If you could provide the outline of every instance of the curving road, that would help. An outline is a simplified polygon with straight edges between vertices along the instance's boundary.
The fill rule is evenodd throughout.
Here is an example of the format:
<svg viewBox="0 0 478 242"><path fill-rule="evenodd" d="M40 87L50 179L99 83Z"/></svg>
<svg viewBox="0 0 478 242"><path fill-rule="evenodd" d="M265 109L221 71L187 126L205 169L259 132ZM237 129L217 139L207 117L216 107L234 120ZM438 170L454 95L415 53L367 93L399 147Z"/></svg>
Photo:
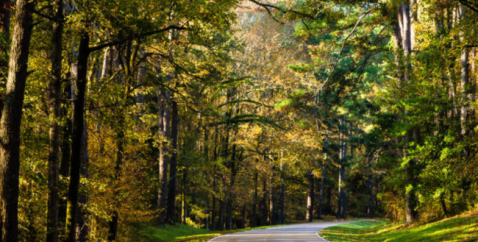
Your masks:
<svg viewBox="0 0 478 242"><path fill-rule="evenodd" d="M295 241L302 242L310 242L327 241L317 235L317 232L328 227L337 225L339 224L353 222L352 221L340 222L318 222L314 223L298 224L276 227L266 229L254 230L242 232L226 235L220 236L208 241L219 242L231 241L252 242L291 242Z"/></svg>

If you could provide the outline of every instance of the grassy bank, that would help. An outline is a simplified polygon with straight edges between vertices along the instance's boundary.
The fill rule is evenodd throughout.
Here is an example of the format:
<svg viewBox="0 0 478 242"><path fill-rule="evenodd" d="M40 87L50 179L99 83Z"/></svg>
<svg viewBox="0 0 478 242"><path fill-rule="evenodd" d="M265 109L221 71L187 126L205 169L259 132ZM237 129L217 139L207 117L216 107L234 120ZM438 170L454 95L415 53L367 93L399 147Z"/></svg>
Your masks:
<svg viewBox="0 0 478 242"><path fill-rule="evenodd" d="M240 229L233 230L227 231L212 231L204 229L200 229L185 225L181 224L175 225L177 226L166 225L163 227L154 226L150 225L144 225L139 233L141 237L139 240L147 242L157 242L176 241L203 242L220 235L233 233L250 230L259 229L264 229L283 225L264 226L252 228ZM325 221L336 221L335 216L324 216L324 219L320 220L314 220L314 222ZM305 223L305 221L296 220L298 221L291 221L290 225L291 224L300 223ZM349 218L353 220L355 218Z"/></svg>
<svg viewBox="0 0 478 242"><path fill-rule="evenodd" d="M225 231L212 231L204 229L199 229L187 225L179 224L175 226L167 225L163 227L152 226L148 226L144 227L140 233L141 237L141 241L156 242L160 242L173 241L177 242L181 241L198 242L203 242L220 235L233 233L250 230L257 229L263 229L277 226L281 225L266 226L251 228L233 230Z"/></svg>
<svg viewBox="0 0 478 242"><path fill-rule="evenodd" d="M344 224L336 226L320 231L319 234L326 239L334 242L357 241L363 241L376 242L380 241L393 242L401 242L405 241L409 242L442 241L478 241L478 218L475 214L450 218L427 224L410 227L406 227L401 223L392 223L381 221L365 221L348 224Z"/></svg>

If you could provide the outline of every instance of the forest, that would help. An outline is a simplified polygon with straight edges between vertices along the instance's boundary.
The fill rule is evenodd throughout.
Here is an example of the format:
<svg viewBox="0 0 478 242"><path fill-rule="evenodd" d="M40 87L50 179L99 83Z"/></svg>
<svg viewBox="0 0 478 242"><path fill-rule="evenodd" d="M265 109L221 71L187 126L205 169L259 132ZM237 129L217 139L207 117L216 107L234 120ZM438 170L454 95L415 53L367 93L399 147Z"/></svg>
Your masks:
<svg viewBox="0 0 478 242"><path fill-rule="evenodd" d="M215 231L312 221L328 216L344 219L351 217L384 218L411 226L460 214L474 209L478 203L477 94L478 0L0 0L0 242L29 241L138 241L143 226L185 225Z"/></svg>

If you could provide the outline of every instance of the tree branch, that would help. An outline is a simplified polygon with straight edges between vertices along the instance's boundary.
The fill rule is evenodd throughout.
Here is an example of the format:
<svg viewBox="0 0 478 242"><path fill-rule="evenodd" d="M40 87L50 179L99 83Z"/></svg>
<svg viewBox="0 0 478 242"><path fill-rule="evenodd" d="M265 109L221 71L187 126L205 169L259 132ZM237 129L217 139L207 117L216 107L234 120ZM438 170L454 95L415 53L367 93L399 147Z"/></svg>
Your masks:
<svg viewBox="0 0 478 242"><path fill-rule="evenodd" d="M132 40L139 39L156 34L168 31L173 29L180 30L186 30L188 29L184 27L176 26L172 25L165 28L154 31L133 35L123 39L119 40L115 40L108 43L97 45L99 46L91 47L89 48L89 52L93 52L105 48L125 43Z"/></svg>
<svg viewBox="0 0 478 242"><path fill-rule="evenodd" d="M309 18L313 20L317 19L312 15L298 11L290 9L283 9L277 6L270 4L260 2L256 0L248 0L266 9L270 15L270 9L275 9L280 11L283 13L288 13L288 12L292 13Z"/></svg>
<svg viewBox="0 0 478 242"><path fill-rule="evenodd" d="M466 6L476 13L478 14L478 8L476 6L472 6L474 5L470 2L466 0L458 0L460 3Z"/></svg>

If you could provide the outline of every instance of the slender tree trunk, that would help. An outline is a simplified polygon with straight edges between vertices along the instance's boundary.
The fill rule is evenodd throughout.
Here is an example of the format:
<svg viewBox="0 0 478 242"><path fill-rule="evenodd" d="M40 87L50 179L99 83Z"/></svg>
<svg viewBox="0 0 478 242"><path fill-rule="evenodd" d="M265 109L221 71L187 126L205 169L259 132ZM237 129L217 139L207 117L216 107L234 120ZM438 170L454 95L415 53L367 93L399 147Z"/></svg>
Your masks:
<svg viewBox="0 0 478 242"><path fill-rule="evenodd" d="M62 129L62 135L63 133L61 148L61 163L60 167L59 174L61 178L61 190L62 194L61 198L59 202L59 210L58 214L60 226L60 232L59 236L63 242L65 236L67 232L67 223L68 193L68 183L67 183L70 172L71 146L70 140L72 133L72 119L67 115L73 103L72 87L70 79L76 79L76 65L71 64L71 70L68 74L69 77L64 87L63 92L63 100L65 100L62 104L62 116L65 116L64 123Z"/></svg>
<svg viewBox="0 0 478 242"><path fill-rule="evenodd" d="M368 158L368 162L369 172L367 180L367 185L369 192L369 202L367 212L368 217L371 218L375 216L374 212L373 195L373 177L371 163L373 159L373 157L371 154Z"/></svg>
<svg viewBox="0 0 478 242"><path fill-rule="evenodd" d="M88 202L88 195L85 189L79 189L79 193L78 202L79 206L78 211L78 217L76 223L77 223L78 239L80 241L87 241L88 237L89 230L89 226L88 215L86 210L86 206ZM87 179L88 177L89 158L87 149L88 145L88 135L86 121L84 121L84 127L82 136L81 153L81 158L80 177ZM85 187L85 184L80 184L81 187Z"/></svg>
<svg viewBox="0 0 478 242"><path fill-rule="evenodd" d="M205 124L204 127L204 151L205 161L207 165L209 162L209 142L208 144L209 138L209 131ZM206 216L205 227L206 229L210 229L211 228L209 225L210 216L209 197L209 193L207 189L206 192Z"/></svg>
<svg viewBox="0 0 478 242"><path fill-rule="evenodd" d="M220 205L219 216L219 230L222 231L224 230L224 225L225 209L225 205L224 198L219 201Z"/></svg>
<svg viewBox="0 0 478 242"><path fill-rule="evenodd" d="M341 117L341 122L340 120L341 126L340 133L339 137L340 141L340 154L339 160L340 158L339 175L338 184L339 188L338 195L338 199L337 218L345 218L345 206L346 202L345 185L345 163L347 147L346 146L345 138L346 128L347 130L345 119L344 117Z"/></svg>
<svg viewBox="0 0 478 242"><path fill-rule="evenodd" d="M52 65L52 79L49 86L49 94L50 128L49 133L50 137L49 160L48 166L49 168L49 188L47 232L47 242L54 242L58 241L58 237L59 223L58 218L59 188L59 176L60 144L59 140L60 128L61 106L61 95L62 53L63 23L63 0L55 0L54 15L56 20L53 24L52 55L51 63Z"/></svg>
<svg viewBox="0 0 478 242"><path fill-rule="evenodd" d="M242 210L242 216L241 227L239 228L246 228L246 216L247 218L246 211L246 205L243 205L241 210Z"/></svg>
<svg viewBox="0 0 478 242"><path fill-rule="evenodd" d="M445 198L444 199L445 192L442 192L440 195L440 203L445 216L446 218L449 215L448 212L446 205Z"/></svg>
<svg viewBox="0 0 478 242"><path fill-rule="evenodd" d="M216 220L215 221L216 213L216 198L214 194L213 193L212 206L211 223L211 228L213 231L216 230L217 226L216 228L216 222L215 224Z"/></svg>
<svg viewBox="0 0 478 242"><path fill-rule="evenodd" d="M258 192L258 172L259 171L255 170L254 177L254 189L253 202L253 206L252 211L253 209L252 222L252 227L257 227L257 221L258 217L257 210Z"/></svg>
<svg viewBox="0 0 478 242"><path fill-rule="evenodd" d="M212 207L212 215L211 224L212 230L216 230L217 226L216 225L215 219L217 214L216 211L216 185L216 178L217 168L215 164L213 167L213 173L212 178L213 176L212 193L213 200ZM218 131L218 127L216 126L215 130L214 147L214 151L213 153L214 157L214 161L217 161L218 155L218 137L219 133Z"/></svg>
<svg viewBox="0 0 478 242"><path fill-rule="evenodd" d="M332 205L332 196L331 198L332 192L332 187L330 183L330 181L325 180L326 182L327 200L325 207L325 211L329 214L333 214Z"/></svg>
<svg viewBox="0 0 478 242"><path fill-rule="evenodd" d="M61 164L59 172L60 176L65 181L61 183L62 185L62 193L64 194L61 198L59 202L58 220L59 220L60 236L65 236L65 226L67 222L66 220L67 216L67 200L68 202L67 195L68 195L66 179L69 177L70 168L71 146L70 140L72 123L70 118L67 119L63 128L63 133L61 151L62 156L61 160Z"/></svg>
<svg viewBox="0 0 478 242"><path fill-rule="evenodd" d="M168 161L169 157L168 152L168 141L170 134L170 109L168 104L169 94L165 92L164 97L159 89L158 92L158 96L159 118L159 126L158 131L159 139L161 143L159 158L159 178L160 184L158 190L158 209L160 210L159 221L160 224L164 224L166 220L166 205L167 199L168 177Z"/></svg>
<svg viewBox="0 0 478 242"><path fill-rule="evenodd" d="M274 199L274 192L273 188L274 178L273 180L274 174L274 170L275 169L271 168L271 174L269 184L269 225L273 225L275 224L274 217L274 206L275 208Z"/></svg>
<svg viewBox="0 0 478 242"><path fill-rule="evenodd" d="M119 185L118 182L119 182L122 170L124 153L124 141L125 137L124 133L125 125L124 127L125 121L125 114L121 114L118 121L118 125L116 137L116 159L114 180L113 187L117 190ZM115 208L111 216L111 220L109 223L109 230L108 241L114 241L117 239L118 225L119 214L118 210L119 204L118 197L118 193L116 190L113 195L113 202L112 206ZM121 110L117 112L124 112Z"/></svg>
<svg viewBox="0 0 478 242"><path fill-rule="evenodd" d="M309 182L309 189L307 199L307 204L306 221L308 222L312 222L313 220L313 214L314 198L315 194L314 193L314 184L315 182L314 177L312 171L309 171L307 175Z"/></svg>
<svg viewBox="0 0 478 242"><path fill-rule="evenodd" d="M232 230L233 228L233 224L232 213L233 207L232 209L233 203L232 198L228 198L227 203L227 214L226 229L228 230Z"/></svg>
<svg viewBox="0 0 478 242"><path fill-rule="evenodd" d="M267 223L267 216L266 199L267 188L266 184L266 180L264 177L263 181L262 192L260 204L261 216L261 226L265 226Z"/></svg>
<svg viewBox="0 0 478 242"><path fill-rule="evenodd" d="M179 125L178 112L178 105L176 101L172 99L171 104L171 147L172 149L170 163L170 170L168 190L167 205L167 218L169 223L175 224L175 213L176 191L177 171L178 139L178 129Z"/></svg>
<svg viewBox="0 0 478 242"><path fill-rule="evenodd" d="M283 224L284 222L284 204L285 192L285 188L284 179L282 174L283 168L283 164L281 163L280 181L281 185L280 184L279 207L279 224Z"/></svg>
<svg viewBox="0 0 478 242"><path fill-rule="evenodd" d="M402 47L404 59L404 83L400 85L405 85L409 84L412 70L411 59L411 54L413 49L412 42L412 37L411 32L413 19L410 12L410 4L414 2L410 2L399 5L398 17L400 26L401 33ZM416 220L417 215L416 208L417 201L416 200L415 187L407 192L406 197L406 202L407 224L412 223ZM411 159L409 163L407 168L408 184L413 185L415 184L416 176L415 178L416 163L415 159ZM409 139L408 134L405 138L405 143L408 144ZM413 130L414 136L416 136L417 132L416 130ZM407 155L404 148L404 158ZM407 111L404 111L405 116Z"/></svg>
<svg viewBox="0 0 478 242"><path fill-rule="evenodd" d="M10 53L8 76L6 88L6 94L0 122L0 214L0 237L2 242L18 241L18 206L19 184L20 152L20 129L24 97L25 87L27 76L30 41L33 27L33 21L32 16L36 1L18 0L16 4L15 23Z"/></svg>
<svg viewBox="0 0 478 242"><path fill-rule="evenodd" d="M469 98L471 89L470 85L469 76L469 48L462 48L460 59L461 69L461 80L460 84L461 94L460 120L461 131L461 135L465 135L467 132L467 124L466 126L468 115L469 103L470 99ZM466 18L466 8L464 5L460 5L460 21L464 21ZM460 39L463 43L465 34L463 30L460 30ZM465 148L464 153L466 154L468 153Z"/></svg>
<svg viewBox="0 0 478 242"><path fill-rule="evenodd" d="M76 242L76 224L78 212L78 200L80 176L82 145L82 139L84 127L84 112L87 75L87 70L89 51L89 33L87 32L88 26L85 26L83 30L82 29L78 58L78 70L76 84L76 93L74 101L74 113L72 139L72 149L69 190L68 201L70 207L69 211L68 226L68 242Z"/></svg>
<svg viewBox="0 0 478 242"><path fill-rule="evenodd" d="M326 164L328 157L327 151L328 147L329 138L328 129L326 134L325 141L325 147L324 160L322 163L322 175L320 187L319 203L318 214L318 219L322 219L323 205L323 199L325 191L325 187L326 169Z"/></svg>

